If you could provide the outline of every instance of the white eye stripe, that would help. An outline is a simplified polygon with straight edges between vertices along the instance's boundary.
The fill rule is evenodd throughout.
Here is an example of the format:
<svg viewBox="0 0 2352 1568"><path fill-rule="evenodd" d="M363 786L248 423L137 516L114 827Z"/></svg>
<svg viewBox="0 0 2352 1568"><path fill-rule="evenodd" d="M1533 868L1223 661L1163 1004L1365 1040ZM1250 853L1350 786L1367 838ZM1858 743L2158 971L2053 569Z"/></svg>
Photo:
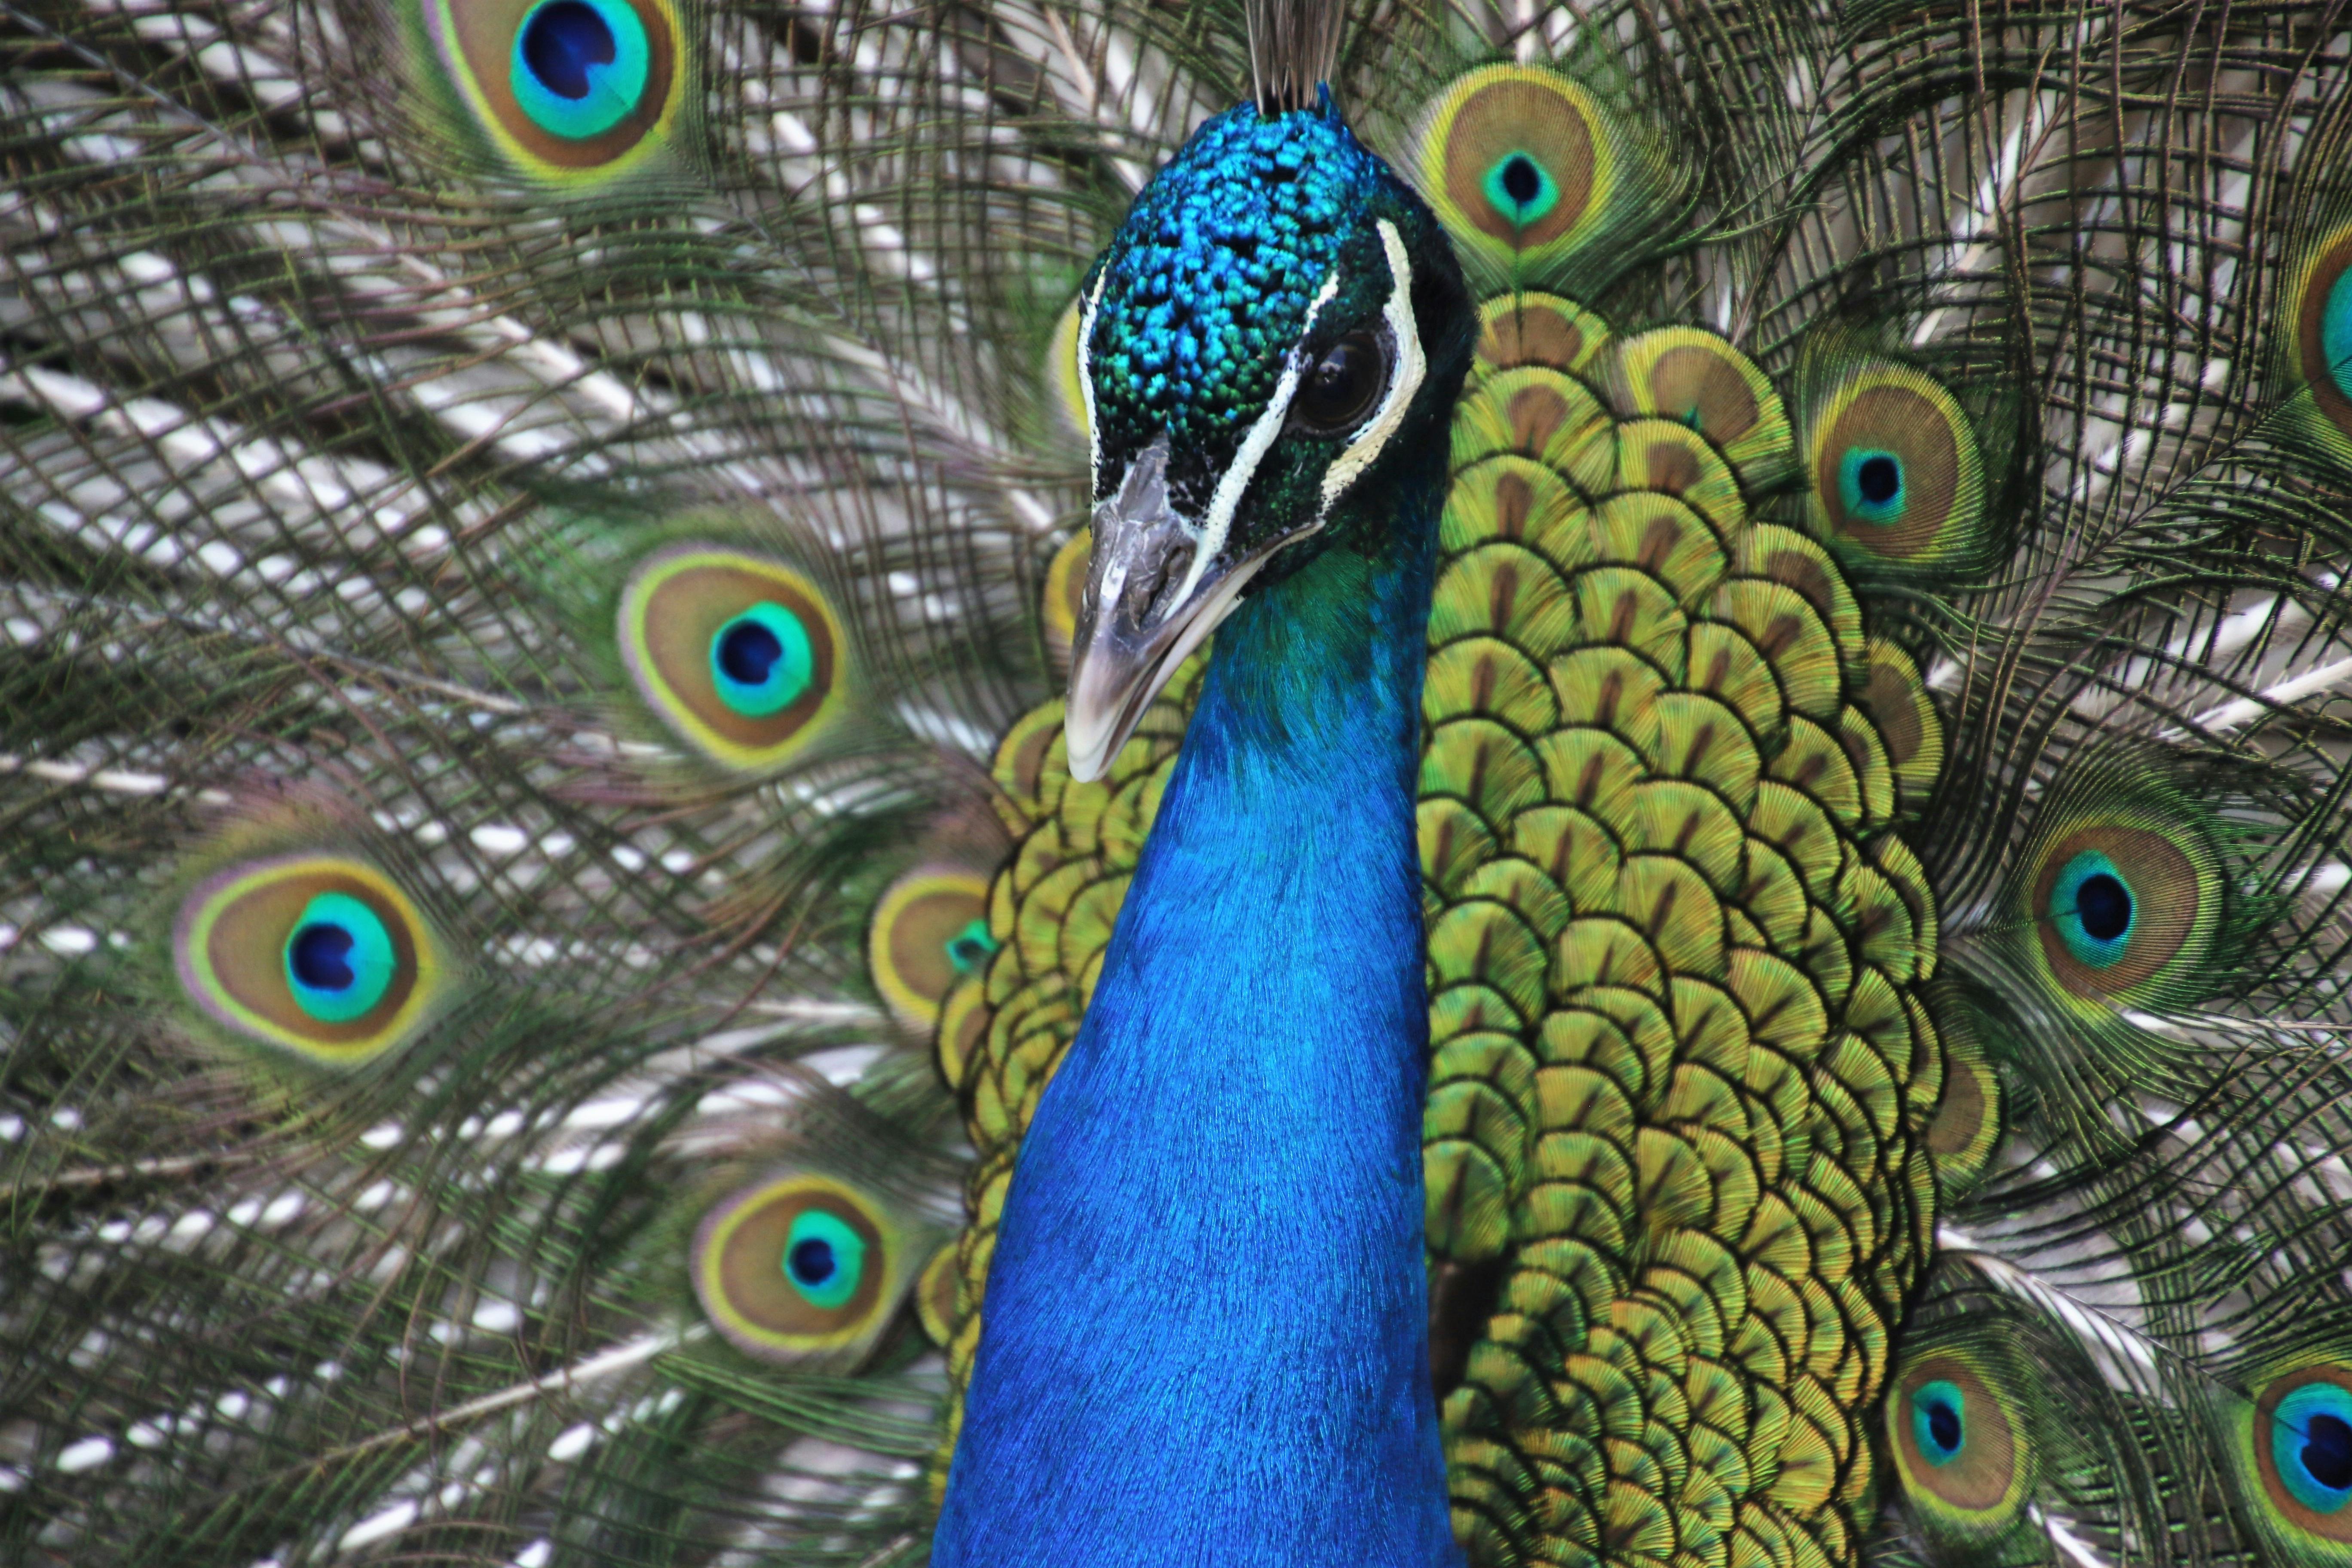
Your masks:
<svg viewBox="0 0 2352 1568"><path fill-rule="evenodd" d="M1097 279L1081 315L1076 349L1077 378L1086 416L1089 447L1089 478L1094 489L1087 498L1089 504L1099 492L1101 452L1100 426L1091 374L1089 344L1099 306L1108 282L1108 268L1105 268Z"/></svg>
<svg viewBox="0 0 2352 1568"><path fill-rule="evenodd" d="M1392 340L1396 362L1386 396L1369 422L1327 468L1321 489L1324 510L1377 458L1399 427L1424 376L1426 364L1410 300L1411 260L1396 225L1385 219L1377 221L1391 274L1391 291L1382 310Z"/></svg>
<svg viewBox="0 0 2352 1568"><path fill-rule="evenodd" d="M1388 390L1372 417L1325 471L1318 519L1295 538L1319 530L1331 504L1378 457L1399 428L1425 375L1426 364L1411 304L1411 259L1394 223L1377 220L1391 286L1382 311L1395 360ZM1187 604L1210 565L1224 549L1237 509L1265 456L1282 434L1307 366L1295 355L1286 366L1271 397L1218 481L1195 536L1194 552L1186 575L1171 603ZM1320 313L1339 292L1339 276L1336 268L1327 277L1308 309L1302 338L1311 335ZM1101 290L1099 283L1081 328L1081 374L1086 370L1085 345ZM1092 423L1092 392L1089 379L1084 382Z"/></svg>
<svg viewBox="0 0 2352 1568"><path fill-rule="evenodd" d="M1186 604L1211 563L1223 549L1241 500L1258 466L1282 432L1305 368L1294 355L1284 370L1271 397L1219 480L1200 525L1192 562L1172 604ZM1336 296L1339 286L1339 270L1334 267L1307 310L1306 331L1310 332L1321 310Z"/></svg>

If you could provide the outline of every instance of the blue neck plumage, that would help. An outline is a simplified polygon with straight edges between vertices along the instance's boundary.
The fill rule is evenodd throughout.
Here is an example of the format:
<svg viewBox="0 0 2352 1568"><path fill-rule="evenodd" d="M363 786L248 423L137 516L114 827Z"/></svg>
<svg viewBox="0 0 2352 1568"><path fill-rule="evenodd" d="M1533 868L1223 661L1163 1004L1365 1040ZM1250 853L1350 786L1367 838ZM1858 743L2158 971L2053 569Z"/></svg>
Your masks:
<svg viewBox="0 0 2352 1568"><path fill-rule="evenodd" d="M1110 943L1091 1007L1028 1130L1003 1216L983 1308L983 1333L932 1561L940 1568L1105 1568L1118 1563L1423 1568L1454 1561L1428 1362L1420 1141L1427 1030L1414 812L1418 716L1443 441L1407 486L1402 512L1365 531L1390 542L1377 555L1336 543L1294 574L1264 586L1220 629L1201 701Z"/></svg>

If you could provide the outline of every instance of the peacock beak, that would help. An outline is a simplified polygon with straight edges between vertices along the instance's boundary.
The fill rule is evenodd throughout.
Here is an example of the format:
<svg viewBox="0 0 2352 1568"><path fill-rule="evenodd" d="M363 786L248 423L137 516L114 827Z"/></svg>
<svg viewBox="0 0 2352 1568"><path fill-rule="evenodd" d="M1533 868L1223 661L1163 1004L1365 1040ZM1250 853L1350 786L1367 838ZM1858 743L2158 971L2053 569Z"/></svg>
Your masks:
<svg viewBox="0 0 2352 1568"><path fill-rule="evenodd" d="M1171 672L1209 636L1231 611L1239 594L1272 553L1271 546L1236 559L1221 550L1204 563L1196 559L1206 547L1198 531L1171 509L1166 474L1170 443L1164 433L1134 459L1116 496L1097 505L1092 515L1092 562L1076 626L1065 726L1069 770L1080 783L1100 778Z"/></svg>

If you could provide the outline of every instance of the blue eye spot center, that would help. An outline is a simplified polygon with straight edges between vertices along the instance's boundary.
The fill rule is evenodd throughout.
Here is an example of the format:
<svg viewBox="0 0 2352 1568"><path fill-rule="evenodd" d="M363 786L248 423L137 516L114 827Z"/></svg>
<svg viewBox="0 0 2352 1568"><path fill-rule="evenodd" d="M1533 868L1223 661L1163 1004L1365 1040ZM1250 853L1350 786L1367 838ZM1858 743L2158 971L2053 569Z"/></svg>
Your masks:
<svg viewBox="0 0 2352 1568"><path fill-rule="evenodd" d="M795 1215L784 1239L781 1262L785 1279L807 1304L824 1311L838 1310L853 1302L866 1276L867 1240L839 1215L814 1205Z"/></svg>
<svg viewBox="0 0 2352 1568"><path fill-rule="evenodd" d="M788 1267L794 1279L803 1286L812 1289L820 1288L832 1279L837 1269L834 1249L828 1241L819 1238L810 1238L800 1241L790 1248Z"/></svg>
<svg viewBox="0 0 2352 1568"><path fill-rule="evenodd" d="M945 946L945 954L958 975L969 973L994 953L998 945L989 934L984 920L975 918L949 940Z"/></svg>
<svg viewBox="0 0 2352 1568"><path fill-rule="evenodd" d="M1541 163L1524 151L1512 151L1489 166L1482 182L1485 195L1491 205L1515 225L1525 226L1539 222L1556 207L1561 197L1560 189Z"/></svg>
<svg viewBox="0 0 2352 1568"><path fill-rule="evenodd" d="M721 669L733 679L743 684L755 686L764 682L784 652L781 639L768 627L751 620L740 620L724 628L719 639L718 658Z"/></svg>
<svg viewBox="0 0 2352 1568"><path fill-rule="evenodd" d="M2337 1415L2322 1414L2311 1417L2305 1432L2305 1441L2300 1456L2304 1467L2321 1486L2336 1491L2352 1491L2352 1423Z"/></svg>
<svg viewBox="0 0 2352 1568"><path fill-rule="evenodd" d="M356 977L349 958L356 942L352 933L337 924L320 922L305 924L297 929L289 943L289 963L293 974L302 984L317 990L338 992L351 988Z"/></svg>
<svg viewBox="0 0 2352 1568"><path fill-rule="evenodd" d="M709 647L710 673L719 697L733 711L751 718L765 718L783 711L807 694L817 674L816 649L802 619L782 605L764 600L726 621L713 635Z"/></svg>
<svg viewBox="0 0 2352 1568"><path fill-rule="evenodd" d="M568 141L583 141L611 132L645 105L656 59L653 44L632 0L542 0L522 20L514 36L506 77L516 105L531 123L550 135Z"/></svg>
<svg viewBox="0 0 2352 1568"><path fill-rule="evenodd" d="M1897 454L1882 448L1855 446L1844 448L1838 460L1835 479L1839 504L1847 521L1879 526L1892 526L1901 521L1906 510L1906 480L1903 461Z"/></svg>
<svg viewBox="0 0 2352 1568"><path fill-rule="evenodd" d="M2338 1515L2352 1508L2352 1391L2326 1379L2313 1379L2290 1389L2274 1405L2269 1439L2270 1456L2277 1479L2295 1502L2321 1515Z"/></svg>
<svg viewBox="0 0 2352 1568"><path fill-rule="evenodd" d="M2326 367L2341 392L2352 396L2352 268L2347 268L2330 286L2321 319L2321 351Z"/></svg>
<svg viewBox="0 0 2352 1568"><path fill-rule="evenodd" d="M1858 466L1857 489L1865 500L1876 505L1884 505L1893 500L1900 491L1902 479L1900 466L1894 458L1885 454L1876 454L1866 458Z"/></svg>
<svg viewBox="0 0 2352 1568"><path fill-rule="evenodd" d="M401 963L390 932L373 908L347 892L321 892L307 901L280 950L283 975L295 1003L308 1016L326 1024L346 1024L363 1017L389 993Z"/></svg>
<svg viewBox="0 0 2352 1568"><path fill-rule="evenodd" d="M1958 1412L1948 1403L1937 1402L1927 1406L1927 1422L1931 1439L1936 1447L1946 1451L1957 1451L1961 1440L1961 1425Z"/></svg>
<svg viewBox="0 0 2352 1568"><path fill-rule="evenodd" d="M2093 940L2107 943L2122 938L2132 924L2133 902L2129 891L2118 878L2103 873L2084 879L2076 892L2076 910L2084 930Z"/></svg>
<svg viewBox="0 0 2352 1568"><path fill-rule="evenodd" d="M2120 868L2104 852L2086 850L2067 859L2050 889L2047 911L2053 929L2074 961L2096 969L2108 969L2126 958L2136 925L2136 899Z"/></svg>
<svg viewBox="0 0 2352 1568"><path fill-rule="evenodd" d="M590 67L613 64L619 52L611 27L596 11L582 0L557 0L535 12L527 21L520 42L521 53L533 76L551 92L571 101L584 99L591 89Z"/></svg>
<svg viewBox="0 0 2352 1568"><path fill-rule="evenodd" d="M1958 1385L1944 1379L1923 1384L1911 1396L1912 1433L1918 1453L1932 1465L1941 1467L1958 1458L1966 1443L1965 1402Z"/></svg>

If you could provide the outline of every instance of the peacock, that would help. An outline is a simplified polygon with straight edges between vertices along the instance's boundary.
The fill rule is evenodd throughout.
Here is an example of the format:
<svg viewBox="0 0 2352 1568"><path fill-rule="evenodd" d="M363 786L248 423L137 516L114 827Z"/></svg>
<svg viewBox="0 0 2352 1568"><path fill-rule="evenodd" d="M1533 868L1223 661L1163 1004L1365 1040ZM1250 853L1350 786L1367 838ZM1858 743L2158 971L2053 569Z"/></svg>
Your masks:
<svg viewBox="0 0 2352 1568"><path fill-rule="evenodd" d="M604 1563L1467 1568L2315 1568L2352 1563L2352 17L2340 6L1795 0L5 0L0 51L0 1561L35 1564Z"/></svg>

